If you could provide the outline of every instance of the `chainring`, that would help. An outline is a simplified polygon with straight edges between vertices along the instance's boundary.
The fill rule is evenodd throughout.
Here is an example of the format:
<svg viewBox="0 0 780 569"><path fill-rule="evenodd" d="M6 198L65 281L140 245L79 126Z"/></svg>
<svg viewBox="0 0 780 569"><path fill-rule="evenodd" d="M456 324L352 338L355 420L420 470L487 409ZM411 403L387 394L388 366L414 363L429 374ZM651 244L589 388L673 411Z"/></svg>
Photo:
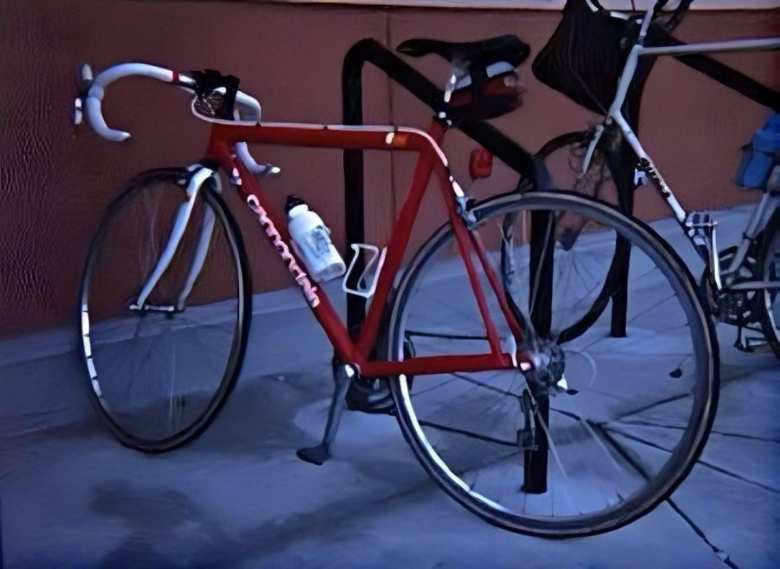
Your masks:
<svg viewBox="0 0 780 569"><path fill-rule="evenodd" d="M754 291L743 291L723 290L717 293L705 268L700 281L700 287L712 314L719 321L730 325L743 327L760 321L759 295ZM752 245L740 267L734 284L745 281L758 279L758 260ZM719 252L720 266L729 266L737 253L737 246L731 246Z"/></svg>

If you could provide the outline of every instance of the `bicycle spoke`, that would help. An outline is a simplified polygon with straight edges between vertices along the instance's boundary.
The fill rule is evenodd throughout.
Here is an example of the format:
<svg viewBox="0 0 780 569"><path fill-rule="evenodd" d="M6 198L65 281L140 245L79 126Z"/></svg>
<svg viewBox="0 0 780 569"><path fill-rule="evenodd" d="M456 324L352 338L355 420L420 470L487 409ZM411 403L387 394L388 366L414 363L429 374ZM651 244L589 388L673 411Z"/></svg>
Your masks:
<svg viewBox="0 0 780 569"><path fill-rule="evenodd" d="M498 439L490 436L462 429L428 421L420 421L420 425L444 431L461 435L471 438L478 439L482 441L504 446L517 447L517 442Z"/></svg>

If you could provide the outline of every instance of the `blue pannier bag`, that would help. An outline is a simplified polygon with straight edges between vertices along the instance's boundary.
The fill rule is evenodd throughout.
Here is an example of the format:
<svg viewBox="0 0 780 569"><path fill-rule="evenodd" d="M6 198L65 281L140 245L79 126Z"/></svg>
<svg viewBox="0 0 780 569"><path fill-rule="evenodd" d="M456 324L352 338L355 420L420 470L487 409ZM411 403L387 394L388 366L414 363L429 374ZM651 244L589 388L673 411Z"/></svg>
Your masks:
<svg viewBox="0 0 780 569"><path fill-rule="evenodd" d="M736 183L740 186L747 188L765 188L771 172L774 165L778 163L778 153L780 153L780 114L775 113L767 121L763 127L756 132L750 143L742 147L743 156L737 172Z"/></svg>

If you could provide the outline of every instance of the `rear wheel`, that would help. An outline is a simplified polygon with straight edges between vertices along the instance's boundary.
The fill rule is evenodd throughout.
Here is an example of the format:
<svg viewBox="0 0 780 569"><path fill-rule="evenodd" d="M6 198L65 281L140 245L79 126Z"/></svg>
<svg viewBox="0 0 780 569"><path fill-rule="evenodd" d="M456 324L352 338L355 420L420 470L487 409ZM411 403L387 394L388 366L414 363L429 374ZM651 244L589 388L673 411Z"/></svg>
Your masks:
<svg viewBox="0 0 780 569"><path fill-rule="evenodd" d="M776 212L764 231L759 262L761 274L761 280L772 281L776 283L780 281L780 212ZM780 358L780 290L766 289L760 292L761 300L762 325L766 339L777 357Z"/></svg>
<svg viewBox="0 0 780 569"><path fill-rule="evenodd" d="M690 471L707 438L716 407L718 382L717 351L711 322L699 302L695 284L684 264L646 225L622 215L608 205L563 192L531 192L524 195L508 195L485 202L474 209L479 233L497 274L505 264L505 292L536 329L533 349L547 360L545 379L516 369L417 376L412 386L404 375L390 381L402 431L424 468L451 497L490 523L512 531L547 537L583 536L616 529L646 513L668 496ZM418 251L399 284L390 314L387 349L392 360L404 360L408 342L419 357L489 352L485 330L449 225L445 225ZM629 276L629 337L611 338L606 314L575 339L560 335L587 312L601 289L612 261L609 252L619 236L630 243L633 255ZM570 214L584 218L581 233L572 244L557 230ZM512 338L495 298L488 294L488 309L502 339ZM534 254L528 236L538 235L537 222L545 234ZM512 220L514 241L507 244L507 220ZM482 276L483 290L491 290Z"/></svg>
<svg viewBox="0 0 780 569"><path fill-rule="evenodd" d="M243 357L250 320L251 286L238 229L213 187L214 178L207 179L191 201L186 191L190 173L184 169L154 170L136 177L108 209L90 249L80 293L82 351L89 378L90 394L102 419L124 445L150 453L172 449L194 438L214 419L236 381ZM178 213L190 203L193 209L179 244L166 269L139 307L139 301L173 234Z"/></svg>
<svg viewBox="0 0 780 569"><path fill-rule="evenodd" d="M617 205L619 203L617 187L603 146L608 143L606 133L595 150L587 172L582 173L582 166L593 135L593 131L568 132L549 140L536 155L544 164L549 176L548 187L568 189L586 197L598 199ZM603 253L611 256L611 265L605 276L604 281L589 310L583 312L580 318L560 333L564 338L573 339L581 335L597 321L619 290L620 284L619 276L628 266L630 255L630 246L626 240L618 238L611 250ZM575 240L584 227L586 219L572 212L568 212L566 218L561 220L558 231L568 240Z"/></svg>

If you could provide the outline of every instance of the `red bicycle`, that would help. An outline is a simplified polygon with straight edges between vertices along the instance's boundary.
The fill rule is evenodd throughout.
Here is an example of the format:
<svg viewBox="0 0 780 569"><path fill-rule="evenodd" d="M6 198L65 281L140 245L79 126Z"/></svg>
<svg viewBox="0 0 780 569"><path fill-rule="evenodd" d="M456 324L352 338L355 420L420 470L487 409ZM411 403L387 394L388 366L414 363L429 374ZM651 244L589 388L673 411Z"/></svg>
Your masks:
<svg viewBox="0 0 780 569"><path fill-rule="evenodd" d="M253 290L242 238L226 203L240 199L249 208L290 273L333 346L336 387L323 441L298 453L302 459L319 464L328 459L349 385L356 377L388 381L402 432L422 466L451 497L492 524L514 531L550 537L586 535L612 530L642 516L667 497L688 473L705 443L716 408L718 380L713 329L697 297L695 283L683 262L645 223L625 217L607 204L565 192L506 193L476 204L453 177L441 145L448 129L464 117L494 118L519 106L515 69L528 55L528 47L511 35L468 44L410 39L398 48L407 55L438 54L454 66L440 108L427 131L401 126L356 126L262 122L258 100L238 89L238 79L212 71L181 73L148 64L128 63L110 67L94 77L84 66L85 89L76 101L77 123L85 112L91 128L108 140L123 141L131 135L107 127L100 108L107 85L130 75L150 77L194 93L191 107L196 117L212 124L205 158L186 168L152 170L134 178L109 207L88 254L80 295L80 336L94 404L121 443L146 452L164 452L193 439L214 419L235 384L247 347ZM356 292L375 291L364 325L354 342L327 296L290 245L283 218L265 198L259 181L280 169L253 159L247 144L415 152L418 156L410 188L385 249ZM575 339L558 335L589 310L609 271L617 235L632 245L630 339L611 338L601 319ZM448 219L408 262L404 255L430 178L435 177ZM574 241L565 227L573 215L584 228ZM226 196L218 173L223 172L235 192ZM662 429L662 442L651 445L655 430Z"/></svg>

